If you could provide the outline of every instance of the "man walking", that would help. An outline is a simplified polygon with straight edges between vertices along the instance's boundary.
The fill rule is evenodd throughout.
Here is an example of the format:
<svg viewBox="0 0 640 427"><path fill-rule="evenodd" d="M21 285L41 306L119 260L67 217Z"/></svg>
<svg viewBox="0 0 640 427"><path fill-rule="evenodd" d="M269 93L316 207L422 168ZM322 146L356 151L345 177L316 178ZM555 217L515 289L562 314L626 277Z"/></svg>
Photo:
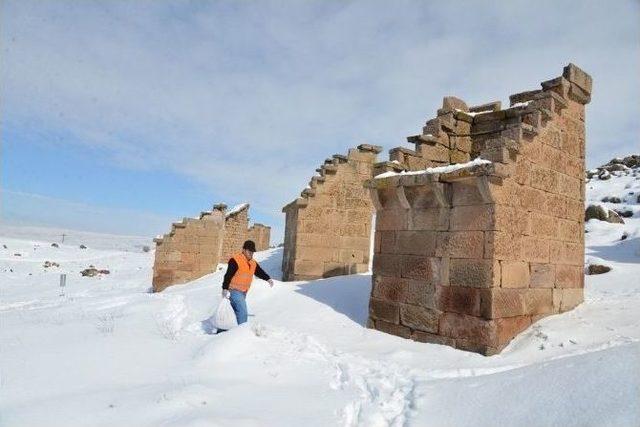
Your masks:
<svg viewBox="0 0 640 427"><path fill-rule="evenodd" d="M253 258L253 255L256 250L255 244L251 239L244 242L241 252L233 256L229 261L227 270L224 276L222 287L222 297L229 298L232 307L235 313L238 325L247 322L247 316L246 295L251 285L254 275L263 280L267 281L272 288L274 283L270 277L258 264ZM219 333L224 330L218 330Z"/></svg>

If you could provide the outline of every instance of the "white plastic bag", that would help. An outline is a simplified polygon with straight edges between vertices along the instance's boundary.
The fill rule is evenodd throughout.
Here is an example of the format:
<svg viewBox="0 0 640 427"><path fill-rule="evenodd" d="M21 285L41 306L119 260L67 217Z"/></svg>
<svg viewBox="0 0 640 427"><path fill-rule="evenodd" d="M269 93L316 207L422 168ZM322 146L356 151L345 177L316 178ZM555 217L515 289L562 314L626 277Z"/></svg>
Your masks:
<svg viewBox="0 0 640 427"><path fill-rule="evenodd" d="M235 313L228 298L222 298L222 300L218 306L213 320L214 326L219 329L228 330L237 326L237 321Z"/></svg>

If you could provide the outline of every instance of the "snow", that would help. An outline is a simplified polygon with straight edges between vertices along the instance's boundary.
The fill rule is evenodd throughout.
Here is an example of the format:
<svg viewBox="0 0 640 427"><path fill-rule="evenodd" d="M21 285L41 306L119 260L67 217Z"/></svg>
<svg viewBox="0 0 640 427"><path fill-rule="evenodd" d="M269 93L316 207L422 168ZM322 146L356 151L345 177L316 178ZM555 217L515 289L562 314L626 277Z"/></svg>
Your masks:
<svg viewBox="0 0 640 427"><path fill-rule="evenodd" d="M593 180L587 183L588 204L607 196L626 196L625 204L636 213L622 225L591 221L586 225L587 262L596 261L613 267L609 273L586 277L585 303L570 312L541 319L521 334L499 355L487 357L439 345L418 343L365 328L371 276L362 274L311 281L276 283L273 288L256 279L248 296L249 322L224 334L212 335L209 319L218 305L224 264L213 274L157 294L149 293L154 252L142 252L151 239L66 231L65 243L51 248L52 241L60 243L62 230L0 226L0 426L244 426L267 425L290 426L450 426L541 425L588 426L640 425L640 214L634 198L640 193L639 181L629 174L605 181ZM281 248L255 253L260 265L278 280L282 252ZM91 264L111 270L111 275L81 278L79 271ZM69 275L63 296L58 286L59 272ZM61 267L43 268L45 260L59 262Z"/></svg>
<svg viewBox="0 0 640 427"><path fill-rule="evenodd" d="M235 206L230 210L226 213L226 217L229 217L236 214L250 206L249 205L248 203L243 203Z"/></svg>
<svg viewBox="0 0 640 427"><path fill-rule="evenodd" d="M437 174L454 172L455 171L485 164L489 164L492 163L488 160L484 160L479 157L471 161L465 163L455 164L444 166L437 167L427 168L423 170L413 171L407 171L395 172L389 171L375 176L376 179L380 179L400 175L418 175Z"/></svg>

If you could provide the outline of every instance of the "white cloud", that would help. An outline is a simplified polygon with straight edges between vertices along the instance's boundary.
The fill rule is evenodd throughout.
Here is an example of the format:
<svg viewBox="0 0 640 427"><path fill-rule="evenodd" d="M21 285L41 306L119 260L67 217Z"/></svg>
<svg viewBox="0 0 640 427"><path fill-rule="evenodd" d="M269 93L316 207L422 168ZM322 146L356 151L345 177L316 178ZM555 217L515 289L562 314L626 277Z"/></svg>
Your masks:
<svg viewBox="0 0 640 427"><path fill-rule="evenodd" d="M60 130L75 136L74 142L105 148L115 162L134 168L167 169L190 177L231 202L248 200L256 210L271 217L276 235L282 234L280 207L295 197L325 157L365 141L390 148L404 143L404 136L418 132L426 118L434 115L443 95L455 94L474 104L496 99L506 101L509 94L538 87L540 81L557 76L570 60L594 75L594 96L588 111L588 150L590 166L637 149L640 88L637 73L640 68L640 7L635 2L460 2L450 3L353 1L349 2L43 2L7 1L3 2L2 43L4 114L11 126L36 120L50 131Z"/></svg>

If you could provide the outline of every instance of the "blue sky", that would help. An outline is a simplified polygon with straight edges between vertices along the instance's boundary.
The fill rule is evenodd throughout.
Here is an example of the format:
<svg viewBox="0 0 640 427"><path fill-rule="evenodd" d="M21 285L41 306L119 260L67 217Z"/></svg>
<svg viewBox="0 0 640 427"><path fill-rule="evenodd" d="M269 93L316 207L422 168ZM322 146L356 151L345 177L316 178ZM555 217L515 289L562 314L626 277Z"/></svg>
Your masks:
<svg viewBox="0 0 640 427"><path fill-rule="evenodd" d="M426 119L433 117L444 95L456 95L473 104L497 100L508 102L508 94L537 88L540 81L558 76L569 61L577 64L594 76L593 102L588 106L587 166L596 166L612 157L640 151L640 3L632 2L551 1L547 2L305 1L217 2L121 1L2 1L0 53L2 172L2 221L146 235L166 232L170 221L194 215L220 201L231 204L250 201L252 220L273 225L274 242L281 241L284 218L279 209L298 195L323 159L363 142L381 145L386 149L405 144L405 136L417 133Z"/></svg>

